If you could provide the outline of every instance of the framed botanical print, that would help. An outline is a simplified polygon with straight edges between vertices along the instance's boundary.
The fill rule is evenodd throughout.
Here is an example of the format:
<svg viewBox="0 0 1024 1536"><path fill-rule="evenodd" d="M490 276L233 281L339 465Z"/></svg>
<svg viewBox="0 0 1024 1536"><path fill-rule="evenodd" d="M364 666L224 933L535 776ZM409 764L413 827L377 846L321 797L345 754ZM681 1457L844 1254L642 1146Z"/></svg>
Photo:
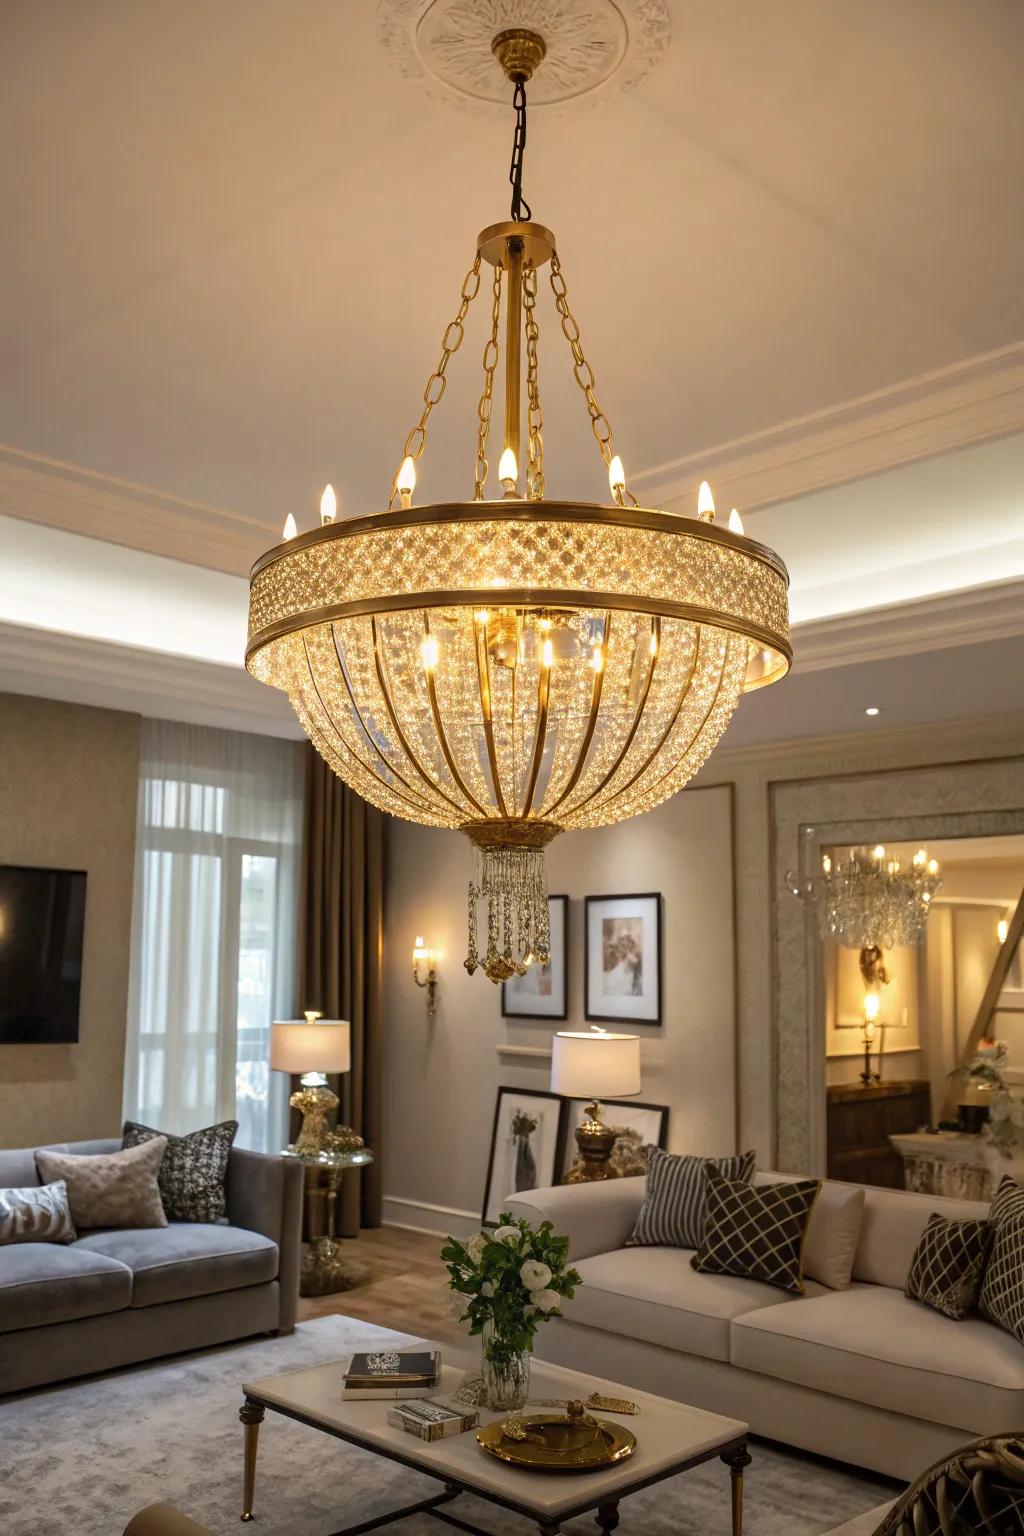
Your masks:
<svg viewBox="0 0 1024 1536"><path fill-rule="evenodd" d="M558 1095L545 1091L498 1088L485 1188L482 1220L484 1225L495 1225L507 1200L522 1191L557 1184L561 1163L565 1101Z"/></svg>
<svg viewBox="0 0 1024 1536"><path fill-rule="evenodd" d="M586 1020L661 1024L662 961L661 938L661 896L657 893L615 896L589 896L585 898L585 1014Z"/></svg>
<svg viewBox="0 0 1024 1536"><path fill-rule="evenodd" d="M601 1100L602 1121L616 1132L616 1137L610 1160L622 1176L643 1176L647 1168L647 1149L652 1145L664 1149L667 1144L669 1106L641 1103L631 1100L615 1101ZM575 1139L575 1131L586 1115L588 1100L566 1100L566 1121L564 1135L564 1149L560 1176L562 1180L580 1157Z"/></svg>
<svg viewBox="0 0 1024 1536"><path fill-rule="evenodd" d="M566 1020L568 1012L568 895L554 895L548 897L550 924L550 959L547 965L534 963L529 966L525 975L503 983L501 990L501 1011L503 1017Z"/></svg>

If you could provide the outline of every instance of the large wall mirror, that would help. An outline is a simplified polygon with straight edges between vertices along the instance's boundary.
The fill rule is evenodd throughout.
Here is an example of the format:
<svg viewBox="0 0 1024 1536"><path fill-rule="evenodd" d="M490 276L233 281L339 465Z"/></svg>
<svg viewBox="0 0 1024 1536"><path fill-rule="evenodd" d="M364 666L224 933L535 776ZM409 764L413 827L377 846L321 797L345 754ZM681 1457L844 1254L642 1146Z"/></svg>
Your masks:
<svg viewBox="0 0 1024 1536"><path fill-rule="evenodd" d="M951 837L864 847L839 843L814 849L823 873L862 869L879 874L877 893L902 876L906 892L918 874L919 931L905 940L857 946L857 912L853 910L843 943L832 934L843 925L836 916L819 922L820 1027L823 1035L827 1172L831 1178L985 1200L1004 1171L1024 1178L1024 833L1005 835ZM829 887L856 901L855 879ZM873 884L860 881L861 901Z"/></svg>

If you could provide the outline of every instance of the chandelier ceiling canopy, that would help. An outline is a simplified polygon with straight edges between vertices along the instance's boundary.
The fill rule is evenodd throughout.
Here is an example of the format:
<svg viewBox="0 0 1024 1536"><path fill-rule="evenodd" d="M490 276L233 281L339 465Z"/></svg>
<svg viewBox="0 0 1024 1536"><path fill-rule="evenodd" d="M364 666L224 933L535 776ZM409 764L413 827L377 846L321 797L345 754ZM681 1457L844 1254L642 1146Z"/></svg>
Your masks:
<svg viewBox="0 0 1024 1536"><path fill-rule="evenodd" d="M650 810L687 784L715 747L743 692L781 679L790 665L786 569L775 553L743 535L738 513L719 525L709 489L702 485L696 519L641 507L629 489L572 310L554 235L533 218L522 194L527 82L545 58L543 38L516 28L495 36L492 47L512 84L516 123L511 173L512 218L482 231L418 419L407 438L385 510L337 522L334 492L325 490L319 528L298 535L290 514L283 542L258 560L252 571L246 666L256 678L285 690L308 737L336 773L374 806L414 822L463 830L477 848L477 868L469 889L469 969L499 982L548 957L549 933L543 849L562 829L600 827ZM609 471L608 505L546 499L539 371L538 278L545 269L598 449ZM483 285L490 301L470 500L417 507L412 500L431 413L446 392L448 364L463 343L467 311ZM502 339L504 343L504 432L497 470L500 492L490 492L490 427ZM484 902L487 936L477 939L477 909Z"/></svg>

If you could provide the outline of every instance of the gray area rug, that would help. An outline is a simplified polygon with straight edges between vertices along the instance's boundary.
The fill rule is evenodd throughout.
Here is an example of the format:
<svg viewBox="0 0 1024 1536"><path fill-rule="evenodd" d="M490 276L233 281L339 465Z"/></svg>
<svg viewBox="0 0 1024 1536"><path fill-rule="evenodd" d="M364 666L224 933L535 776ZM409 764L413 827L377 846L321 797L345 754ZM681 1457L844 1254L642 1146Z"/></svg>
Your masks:
<svg viewBox="0 0 1024 1536"><path fill-rule="evenodd" d="M300 1325L290 1338L256 1340L30 1393L0 1403L0 1533L14 1536L119 1536L133 1512L153 1502L172 1502L222 1536L239 1536L243 1435L237 1419L241 1382L346 1356L353 1350L406 1341L406 1337L347 1317L331 1316ZM269 1412L260 1434L254 1531L259 1536L320 1536L435 1493L439 1485L427 1478ZM755 1442L747 1482L745 1536L818 1536L893 1495L888 1482ZM717 1461L633 1495L621 1504L621 1536L729 1536L729 1472ZM457 1511L497 1536L529 1536L530 1522L465 1495ZM404 1536L439 1536L444 1527L427 1516L386 1526ZM565 1526L575 1536L594 1536L596 1528L588 1517Z"/></svg>

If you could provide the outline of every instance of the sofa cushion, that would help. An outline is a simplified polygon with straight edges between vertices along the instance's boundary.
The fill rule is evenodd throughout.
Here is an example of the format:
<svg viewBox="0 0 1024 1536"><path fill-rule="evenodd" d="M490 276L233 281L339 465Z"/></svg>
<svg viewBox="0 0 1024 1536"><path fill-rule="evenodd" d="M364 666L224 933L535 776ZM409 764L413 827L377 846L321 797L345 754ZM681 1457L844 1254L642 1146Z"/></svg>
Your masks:
<svg viewBox="0 0 1024 1536"><path fill-rule="evenodd" d="M0 1333L63 1322L122 1309L130 1305L132 1292L132 1271L112 1257L83 1250L76 1245L33 1243L0 1247Z"/></svg>
<svg viewBox="0 0 1024 1536"><path fill-rule="evenodd" d="M866 1191L859 1243L853 1269L853 1279L903 1291L913 1256L926 1225L933 1211L950 1219L986 1219L989 1213L987 1204L870 1186Z"/></svg>
<svg viewBox="0 0 1024 1536"><path fill-rule="evenodd" d="M226 1217L225 1183L229 1156L239 1122L233 1119L183 1135L166 1133L129 1121L124 1125L123 1142L126 1148L164 1137L167 1145L158 1173L158 1183L166 1217L171 1221L198 1222L222 1222Z"/></svg>
<svg viewBox="0 0 1024 1536"><path fill-rule="evenodd" d="M66 1185L62 1179L46 1185L31 1185L20 1188L0 1188L0 1245L26 1242L48 1242L71 1243L77 1235L71 1218Z"/></svg>
<svg viewBox="0 0 1024 1536"><path fill-rule="evenodd" d="M731 1362L743 1368L854 1401L975 1433L986 1433L1019 1422L1024 1412L1024 1348L1015 1340L979 1318L956 1322L885 1287L855 1284L848 1291L830 1292L788 1306L747 1313L732 1324Z"/></svg>
<svg viewBox="0 0 1024 1536"><path fill-rule="evenodd" d="M749 1311L783 1305L795 1299L767 1284L731 1276L697 1273L691 1266L692 1251L668 1246L621 1249L575 1262L583 1281L571 1302L563 1304L564 1315L573 1322L708 1358L728 1361L730 1345L730 1320ZM809 1283L808 1294L821 1295L824 1288Z"/></svg>
<svg viewBox="0 0 1024 1536"><path fill-rule="evenodd" d="M711 1169L707 1175L707 1208L703 1238L691 1262L696 1271L730 1274L763 1281L795 1294L804 1295L803 1254L809 1217L822 1188L819 1180L800 1180L759 1187L724 1178Z"/></svg>
<svg viewBox="0 0 1024 1536"><path fill-rule="evenodd" d="M995 1237L980 1293L980 1309L984 1318L1024 1342L1024 1217L1004 1216L995 1228Z"/></svg>
<svg viewBox="0 0 1024 1536"><path fill-rule="evenodd" d="M78 1229L162 1227L167 1223L157 1181L158 1172L167 1144L165 1138L160 1137L128 1149L98 1154L58 1153L48 1149L37 1149L36 1160L42 1178L47 1182L62 1179L66 1182L72 1218Z"/></svg>
<svg viewBox="0 0 1024 1536"><path fill-rule="evenodd" d="M865 1203L865 1187L824 1180L809 1219L804 1248L804 1276L833 1289L846 1289L851 1281ZM752 1182L758 1187L781 1182L793 1182L795 1176L759 1171Z"/></svg>
<svg viewBox="0 0 1024 1536"><path fill-rule="evenodd" d="M258 1284L275 1279L278 1269L278 1245L261 1234L237 1227L203 1224L175 1223L163 1228L90 1233L73 1246L110 1257L129 1267L134 1276L131 1306L144 1307Z"/></svg>
<svg viewBox="0 0 1024 1536"><path fill-rule="evenodd" d="M672 1245L684 1248L696 1248L703 1235L707 1195L706 1180L709 1169L735 1181L749 1182L755 1170L755 1155L752 1151L736 1156L713 1159L696 1156L674 1155L652 1146L649 1151L644 1197L633 1231L627 1240L627 1245Z"/></svg>
<svg viewBox="0 0 1024 1536"><path fill-rule="evenodd" d="M990 1222L977 1220L953 1221L936 1213L930 1217L912 1261L905 1290L908 1297L930 1306L954 1320L962 1320L975 1310L995 1230Z"/></svg>

